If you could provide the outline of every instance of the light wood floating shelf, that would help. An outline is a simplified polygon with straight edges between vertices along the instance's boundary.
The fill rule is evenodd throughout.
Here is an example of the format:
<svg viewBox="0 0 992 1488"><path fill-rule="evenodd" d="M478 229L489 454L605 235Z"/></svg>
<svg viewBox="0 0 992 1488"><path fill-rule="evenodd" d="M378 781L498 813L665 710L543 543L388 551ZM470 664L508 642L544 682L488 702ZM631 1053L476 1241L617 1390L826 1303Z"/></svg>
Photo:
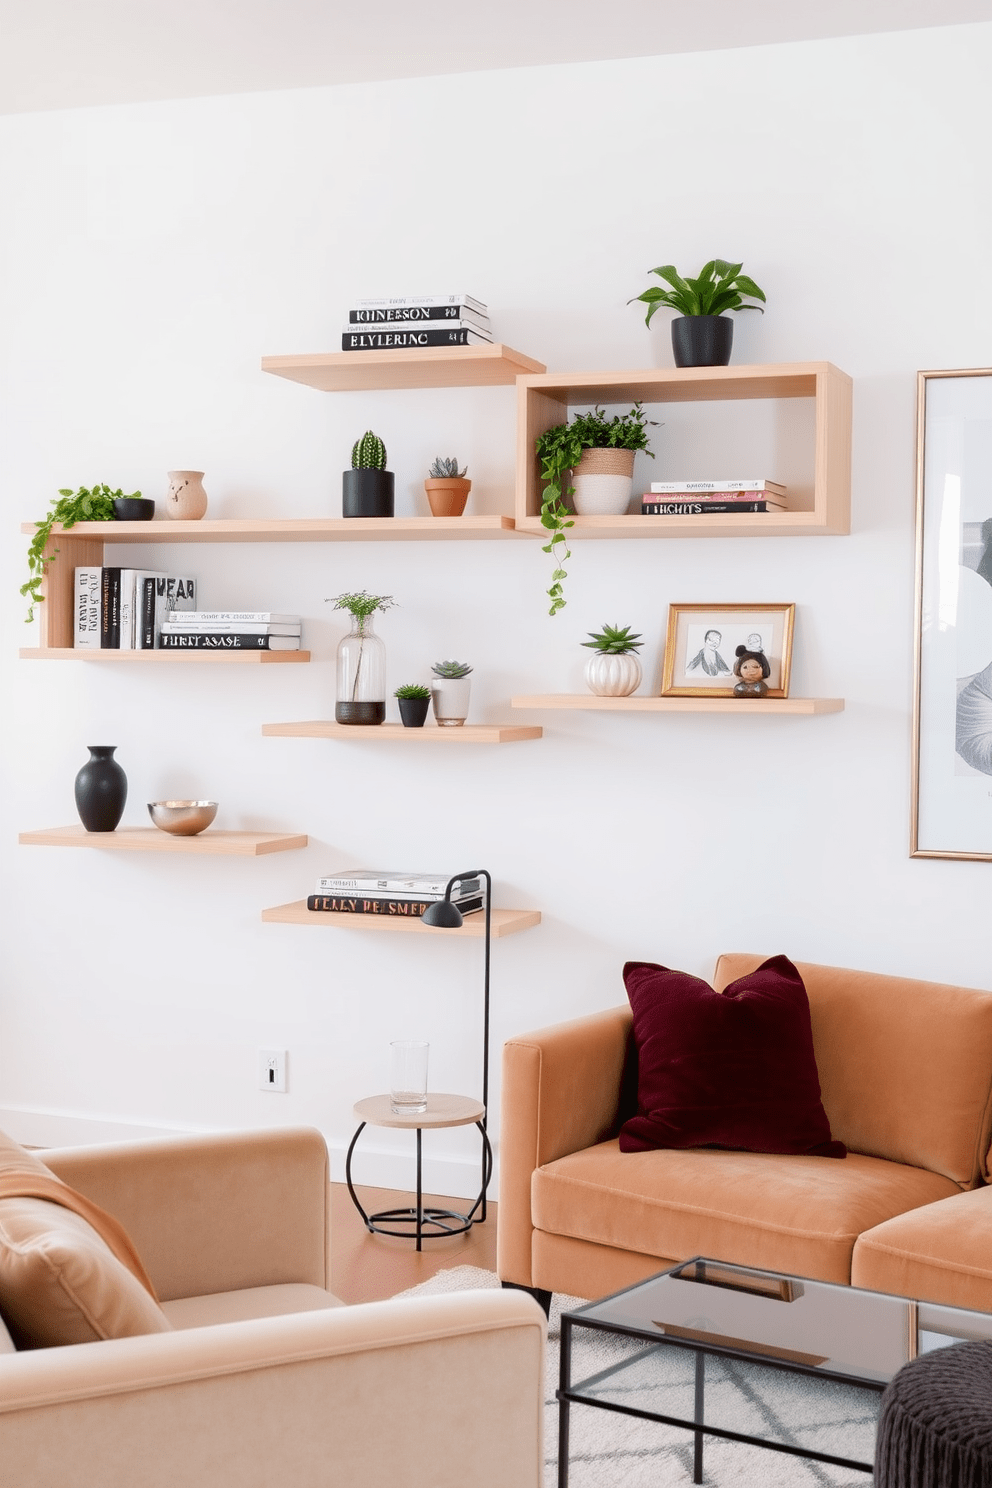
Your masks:
<svg viewBox="0 0 992 1488"><path fill-rule="evenodd" d="M148 828L118 827L114 832L90 833L79 825L20 833L18 840L20 844L59 847L83 847L109 850L254 857L307 847L307 834L296 834L208 829L198 835L185 837L168 834L153 826Z"/></svg>
<svg viewBox="0 0 992 1488"><path fill-rule="evenodd" d="M694 698L686 697L668 698L645 696L609 697L586 694L553 694L511 698L511 707L519 708L628 712L684 713L779 714L809 716L843 712L845 705L844 698L736 698L732 697Z"/></svg>
<svg viewBox="0 0 992 1488"><path fill-rule="evenodd" d="M261 918L264 922L297 925L322 925L326 927L458 937L484 937L485 917L483 910L466 915L462 927L451 929L425 925L419 918L313 911L307 910L306 899L263 910ZM500 909L491 910L491 937L500 938L537 926L541 920L541 911Z"/></svg>
<svg viewBox="0 0 992 1488"><path fill-rule="evenodd" d="M61 660L99 662L154 664L170 664L174 662L210 664L292 664L309 663L312 654L308 651L255 651L225 650L125 650L52 646L22 648L19 654L22 659L37 660Z"/></svg>
<svg viewBox="0 0 992 1488"><path fill-rule="evenodd" d="M262 370L302 383L321 391L377 390L512 385L518 376L525 373L544 373L544 365L510 347L497 343L484 345L400 349L379 351L270 356L262 357Z"/></svg>
<svg viewBox="0 0 992 1488"><path fill-rule="evenodd" d="M357 741L371 739L433 744L498 744L542 738L543 731L541 726L497 724L464 725L460 727L425 726L421 728L408 728L401 724L361 725L344 725L331 721L314 720L294 723L275 723L262 725L262 735L273 737L324 738Z"/></svg>
<svg viewBox="0 0 992 1488"><path fill-rule="evenodd" d="M514 536L514 519L505 515L483 515L452 518L433 517L276 519L205 519L198 521L109 522L80 522L67 531L56 525L51 532L63 555L75 544L86 542L141 544L187 544L364 541L377 540L428 540L489 539ZM35 523L23 523L21 529L26 535L34 535ZM52 577L63 559L59 558L50 570Z"/></svg>
<svg viewBox="0 0 992 1488"><path fill-rule="evenodd" d="M847 534L850 530L850 501L852 382L849 376L826 361L772 365L601 371L520 376L518 383L516 518L519 531L547 536L539 521L542 485L534 441L546 430L569 419L569 407L639 402L653 404L806 398L814 401L815 413L812 458L813 510L682 517L577 517L566 538L737 537Z"/></svg>

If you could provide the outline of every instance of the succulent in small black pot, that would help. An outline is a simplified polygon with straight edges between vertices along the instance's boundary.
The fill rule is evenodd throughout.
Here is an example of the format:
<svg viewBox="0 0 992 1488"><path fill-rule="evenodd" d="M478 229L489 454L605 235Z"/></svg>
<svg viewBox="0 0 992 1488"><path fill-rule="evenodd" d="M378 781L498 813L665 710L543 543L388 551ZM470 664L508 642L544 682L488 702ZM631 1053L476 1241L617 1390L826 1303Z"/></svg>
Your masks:
<svg viewBox="0 0 992 1488"><path fill-rule="evenodd" d="M430 705L431 693L427 686L420 684L404 684L395 690L394 695L397 700L402 724L408 728L416 728L424 726Z"/></svg>
<svg viewBox="0 0 992 1488"><path fill-rule="evenodd" d="M385 469L387 452L383 441L371 431L367 431L355 444L352 451L352 468L343 472L342 516L346 518L375 517L394 517L394 474Z"/></svg>

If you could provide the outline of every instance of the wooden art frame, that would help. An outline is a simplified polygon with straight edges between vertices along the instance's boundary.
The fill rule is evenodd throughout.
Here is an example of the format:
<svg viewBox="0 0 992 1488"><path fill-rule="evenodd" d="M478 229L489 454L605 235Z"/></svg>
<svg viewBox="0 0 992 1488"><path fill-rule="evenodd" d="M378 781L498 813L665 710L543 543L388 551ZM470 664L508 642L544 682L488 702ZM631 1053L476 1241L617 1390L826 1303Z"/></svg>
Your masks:
<svg viewBox="0 0 992 1488"><path fill-rule="evenodd" d="M733 673L736 645L748 645L755 636L760 637L763 650L769 662L768 697L785 698L789 695L795 604L672 604L669 608L661 697L730 697L737 679ZM720 639L715 643L710 639L715 635Z"/></svg>

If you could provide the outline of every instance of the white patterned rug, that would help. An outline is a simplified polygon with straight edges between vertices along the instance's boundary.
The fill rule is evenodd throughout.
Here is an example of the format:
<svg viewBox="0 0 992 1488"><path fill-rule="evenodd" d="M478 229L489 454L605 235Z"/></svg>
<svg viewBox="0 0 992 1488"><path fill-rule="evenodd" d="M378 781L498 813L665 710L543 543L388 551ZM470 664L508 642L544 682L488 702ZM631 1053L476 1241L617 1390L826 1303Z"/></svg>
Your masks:
<svg viewBox="0 0 992 1488"><path fill-rule="evenodd" d="M862 1458L870 1457L879 1395L826 1381L709 1358L706 1367L707 1416L719 1425L755 1435L788 1427L801 1435L801 1445ZM692 1482L693 1436L687 1431L575 1404L571 1409L569 1488L689 1488ZM704 1488L870 1488L872 1475L802 1459L740 1443L707 1437L704 1446ZM621 1388L628 1403L664 1410L660 1396L677 1397L685 1388L682 1350L654 1351L642 1368L625 1371ZM554 1394L558 1384L560 1314L582 1304L580 1299L555 1295L552 1303L545 1383L545 1488L557 1488L558 1407ZM629 1340L579 1330L573 1333L573 1380L585 1379L633 1352ZM469 1266L448 1269L402 1295L423 1295L499 1287L495 1273ZM614 1387L609 1398L621 1398ZM666 1358L672 1372L665 1376Z"/></svg>

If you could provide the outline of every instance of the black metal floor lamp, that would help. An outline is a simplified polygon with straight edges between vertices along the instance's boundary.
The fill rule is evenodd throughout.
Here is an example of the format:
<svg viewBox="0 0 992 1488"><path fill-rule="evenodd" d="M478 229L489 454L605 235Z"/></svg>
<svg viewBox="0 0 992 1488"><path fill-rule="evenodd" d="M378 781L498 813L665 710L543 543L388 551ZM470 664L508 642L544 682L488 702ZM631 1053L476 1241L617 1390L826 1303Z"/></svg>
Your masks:
<svg viewBox="0 0 992 1488"><path fill-rule="evenodd" d="M451 901L452 888L457 884L473 878L484 878L486 884L485 903L484 954L483 1068L482 1102L485 1109L481 1123L484 1138L482 1164L481 1220L485 1221L487 1211L486 1198L489 1179L491 1175L491 1160L487 1162L487 1137L489 1068L490 1015L491 900L492 882L489 871L482 869L453 875L446 886L444 898L429 906L421 916L423 923L439 928L459 928L464 922L464 917L456 904Z"/></svg>

